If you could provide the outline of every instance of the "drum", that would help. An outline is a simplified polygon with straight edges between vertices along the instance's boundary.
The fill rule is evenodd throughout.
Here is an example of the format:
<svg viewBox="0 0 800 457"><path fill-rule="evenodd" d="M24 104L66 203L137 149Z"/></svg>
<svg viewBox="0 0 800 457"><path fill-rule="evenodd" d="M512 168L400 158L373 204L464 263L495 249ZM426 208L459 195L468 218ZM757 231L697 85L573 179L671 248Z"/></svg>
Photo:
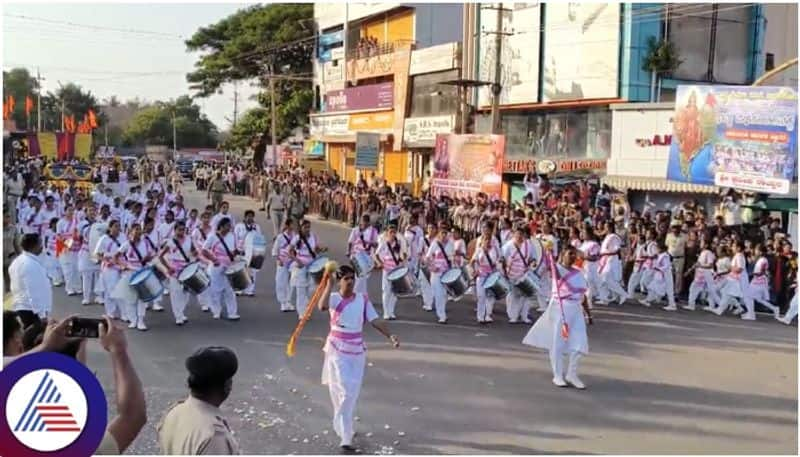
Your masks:
<svg viewBox="0 0 800 457"><path fill-rule="evenodd" d="M146 266L134 272L130 278L129 286L136 292L138 299L144 302L150 302L160 297L163 293L164 287L160 279L156 276L154 267Z"/></svg>
<svg viewBox="0 0 800 457"><path fill-rule="evenodd" d="M513 286L524 296L530 298L535 296L536 290L536 276L532 271L528 271L525 275L514 282Z"/></svg>
<svg viewBox="0 0 800 457"><path fill-rule="evenodd" d="M322 280L324 274L325 266L329 260L327 256L322 256L316 258L308 267L308 272L310 277L314 282L316 284L320 284Z"/></svg>
<svg viewBox="0 0 800 457"><path fill-rule="evenodd" d="M461 268L455 267L457 268L452 268L444 273L441 277L441 282L447 291L450 298L454 300L459 300L466 292L469 286L469 280Z"/></svg>
<svg viewBox="0 0 800 457"><path fill-rule="evenodd" d="M416 295L417 291L417 283L408 267L402 266L392 270L387 274L387 278L390 283L392 292L399 297L408 297Z"/></svg>
<svg viewBox="0 0 800 457"><path fill-rule="evenodd" d="M351 257L351 263L356 272L359 277L363 277L368 275L374 268L374 262L367 252L362 251Z"/></svg>
<svg viewBox="0 0 800 457"><path fill-rule="evenodd" d="M475 275L473 267L469 264L465 264L462 268L463 273L467 279L469 284L473 284L476 275Z"/></svg>
<svg viewBox="0 0 800 457"><path fill-rule="evenodd" d="M248 263L250 268L257 270L261 269L265 260L267 251L267 241L261 233L256 231L249 231L246 236L244 243L245 259L249 259Z"/></svg>
<svg viewBox="0 0 800 457"><path fill-rule="evenodd" d="M487 294L497 300L501 300L507 296L511 288L507 279L498 272L494 272L487 277L483 284L484 289Z"/></svg>
<svg viewBox="0 0 800 457"><path fill-rule="evenodd" d="M225 271L225 274L229 281L233 290L240 291L249 287L251 283L251 279L247 270L247 263L244 261L237 261L229 266Z"/></svg>
<svg viewBox="0 0 800 457"><path fill-rule="evenodd" d="M422 263L420 263L420 267L419 268L422 275L430 282L430 271L428 266Z"/></svg>
<svg viewBox="0 0 800 457"><path fill-rule="evenodd" d="M162 282L167 280L169 273L169 269L161 262L159 258L155 258L150 264L151 267L153 267L155 276Z"/></svg>
<svg viewBox="0 0 800 457"><path fill-rule="evenodd" d="M178 281L189 291L195 294L199 294L205 291L210 285L210 279L203 265L198 262L192 262L183 269L178 276Z"/></svg>

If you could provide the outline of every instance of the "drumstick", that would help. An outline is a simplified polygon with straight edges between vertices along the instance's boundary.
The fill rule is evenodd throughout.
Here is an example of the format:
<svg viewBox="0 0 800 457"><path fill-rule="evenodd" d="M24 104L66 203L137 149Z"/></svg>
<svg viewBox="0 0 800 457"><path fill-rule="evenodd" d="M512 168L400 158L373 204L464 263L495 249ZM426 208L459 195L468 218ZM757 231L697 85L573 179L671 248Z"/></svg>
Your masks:
<svg viewBox="0 0 800 457"><path fill-rule="evenodd" d="M330 274L326 269L320 282L309 301L303 315L291 335L287 344L286 353L288 357L292 357L295 355L296 341L307 322L309 321L312 314L317 305L317 303L321 296L327 282Z"/></svg>

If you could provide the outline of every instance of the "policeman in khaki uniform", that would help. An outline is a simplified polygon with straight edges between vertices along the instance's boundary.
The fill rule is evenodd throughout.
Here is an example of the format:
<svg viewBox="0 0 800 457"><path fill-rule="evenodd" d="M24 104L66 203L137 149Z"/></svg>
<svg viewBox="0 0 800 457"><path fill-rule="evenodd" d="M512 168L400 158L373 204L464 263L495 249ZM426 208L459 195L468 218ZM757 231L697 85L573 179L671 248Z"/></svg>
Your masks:
<svg viewBox="0 0 800 457"><path fill-rule="evenodd" d="M189 372L188 383L190 395L187 399L176 404L167 412L158 428L160 448L164 455L236 455L240 453L238 444L219 407L228 397L231 391L233 378L238 368L238 361L234 352L227 347L210 346L198 350L186 360L186 367Z"/></svg>

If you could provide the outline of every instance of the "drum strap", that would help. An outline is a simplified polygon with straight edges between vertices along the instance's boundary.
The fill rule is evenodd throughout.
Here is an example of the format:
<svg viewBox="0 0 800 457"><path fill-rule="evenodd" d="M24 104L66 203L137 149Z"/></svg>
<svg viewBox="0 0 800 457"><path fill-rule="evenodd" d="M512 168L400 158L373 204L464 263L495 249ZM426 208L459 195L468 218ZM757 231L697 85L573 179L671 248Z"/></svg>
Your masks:
<svg viewBox="0 0 800 457"><path fill-rule="evenodd" d="M137 248L134 243L131 243L131 247L133 250L136 256L139 260L142 265L145 263L142 256Z"/></svg>
<svg viewBox="0 0 800 457"><path fill-rule="evenodd" d="M395 240L394 246L393 246L387 242L387 247L395 263L395 265L399 266L400 264L395 254L395 250L399 250L400 246L398 240Z"/></svg>
<svg viewBox="0 0 800 457"><path fill-rule="evenodd" d="M191 262L189 258L186 254L182 248L181 244L180 243L177 239L178 238L173 238L173 241L181 254L187 263Z"/></svg>
<svg viewBox="0 0 800 457"><path fill-rule="evenodd" d="M224 240L224 236L218 236L221 244L229 257L231 261L234 261L235 257L230 250Z"/></svg>
<svg viewBox="0 0 800 457"><path fill-rule="evenodd" d="M300 239L305 245L308 250L312 256L312 258L316 258L317 257L315 252L311 247L307 239L301 235L299 237Z"/></svg>
<svg viewBox="0 0 800 457"><path fill-rule="evenodd" d="M496 269L495 268L494 262L492 260L489 251L485 250L483 250L483 251L492 270Z"/></svg>
<svg viewBox="0 0 800 457"><path fill-rule="evenodd" d="M529 262L521 252L520 248L515 244L515 248L518 254L522 260L527 270L528 267L529 269Z"/></svg>
<svg viewBox="0 0 800 457"><path fill-rule="evenodd" d="M153 250L155 251L157 250L154 243L152 241L148 235L143 236Z"/></svg>
<svg viewBox="0 0 800 457"><path fill-rule="evenodd" d="M444 246L442 245L440 241L437 240L437 243L448 265L448 269L452 269L452 265L450 260L446 253Z"/></svg>

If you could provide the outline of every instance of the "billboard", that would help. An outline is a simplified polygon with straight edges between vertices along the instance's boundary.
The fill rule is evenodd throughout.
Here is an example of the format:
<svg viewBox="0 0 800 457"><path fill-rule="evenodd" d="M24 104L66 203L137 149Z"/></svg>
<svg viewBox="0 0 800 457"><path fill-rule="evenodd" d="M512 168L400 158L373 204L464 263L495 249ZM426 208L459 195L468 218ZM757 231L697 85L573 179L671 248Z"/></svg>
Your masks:
<svg viewBox="0 0 800 457"><path fill-rule="evenodd" d="M797 163L797 94L794 89L781 87L708 86L678 86L673 131L667 170L667 179L676 181L736 188L758 192L788 194L790 182L796 177Z"/></svg>
<svg viewBox="0 0 800 457"><path fill-rule="evenodd" d="M446 195L456 198L463 198L474 195L480 192L500 197L501 193L503 159L505 144L505 139L503 135L455 134L439 134L436 138L436 144L433 165L433 175L431 183L431 188L434 195Z"/></svg>
<svg viewBox="0 0 800 457"><path fill-rule="evenodd" d="M502 87L500 97L500 105L538 102L540 8L538 3L516 3L503 5L504 9L508 9L503 16L503 31L510 34L503 35L501 49L501 74L500 83ZM480 37L478 62L479 80L494 82L496 54L495 49L497 10L484 7L480 11L478 28L481 32ZM479 106L486 106L491 104L492 97L490 85L479 89ZM548 3L548 15L550 6Z"/></svg>
<svg viewBox="0 0 800 457"><path fill-rule="evenodd" d="M394 103L394 85L390 82L385 83L355 87L348 88L329 92L325 95L325 112L350 111L392 108Z"/></svg>
<svg viewBox="0 0 800 457"><path fill-rule="evenodd" d="M621 4L615 3L567 3L551 2L547 4L545 19L545 34L543 66L543 102L586 99L613 98L618 96L620 13Z"/></svg>

